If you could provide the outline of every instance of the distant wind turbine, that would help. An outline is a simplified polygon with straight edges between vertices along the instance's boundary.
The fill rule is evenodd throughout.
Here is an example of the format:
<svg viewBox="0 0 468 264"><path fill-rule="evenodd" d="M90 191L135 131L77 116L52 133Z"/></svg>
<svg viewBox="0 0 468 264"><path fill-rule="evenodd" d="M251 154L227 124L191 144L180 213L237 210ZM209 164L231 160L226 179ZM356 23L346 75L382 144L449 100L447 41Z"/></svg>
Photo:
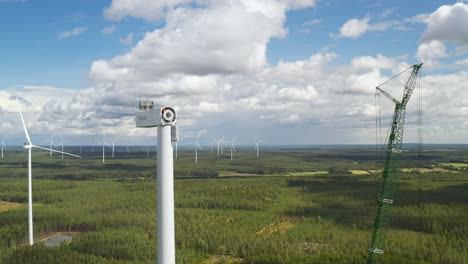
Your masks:
<svg viewBox="0 0 468 264"><path fill-rule="evenodd" d="M53 140L55 136L55 133L53 133L50 139L43 142L49 143L49 149L53 149L53 147L56 147L55 144ZM52 151L49 151L49 154L51 158L52 156Z"/></svg>
<svg viewBox="0 0 468 264"><path fill-rule="evenodd" d="M107 146L113 150L112 146L110 145L106 142L104 137L103 136L102 145L102 162L104 165L105 161L105 146Z"/></svg>
<svg viewBox="0 0 468 264"><path fill-rule="evenodd" d="M234 144L234 143L237 138L237 136L229 143L231 143L231 147L230 151L231 157L231 162L233 159L233 151L235 152L236 150Z"/></svg>
<svg viewBox="0 0 468 264"><path fill-rule="evenodd" d="M64 157L64 153L63 155L64 151L63 153L64 149L64 143L69 143L65 141L64 141L62 136L60 134L60 141L61 139L59 146L61 146L62 155L61 159L62 158L63 161Z"/></svg>
<svg viewBox="0 0 468 264"><path fill-rule="evenodd" d="M259 143L261 143L265 141L261 139L262 140L257 140L259 139L255 138L256 142L255 147L257 154L257 159L259 156Z"/></svg>
<svg viewBox="0 0 468 264"><path fill-rule="evenodd" d="M195 141L194 143L193 141L195 152L195 163L198 163L198 150L199 148L202 152L203 150L203 149L198 142L199 136L200 138L200 132L197 136L196 140Z"/></svg>
<svg viewBox="0 0 468 264"><path fill-rule="evenodd" d="M1 157L3 160L4 156L4 150L6 150L6 147L4 141L6 137L5 135L2 139L1 153Z"/></svg>
<svg viewBox="0 0 468 264"><path fill-rule="evenodd" d="M224 146L227 142L228 144L228 142L224 140L224 136L223 135L221 142L221 155L225 154L224 153Z"/></svg>
<svg viewBox="0 0 468 264"><path fill-rule="evenodd" d="M116 157L115 156L115 142L113 137L112 144L112 148L111 146L112 150L112 158Z"/></svg>
<svg viewBox="0 0 468 264"><path fill-rule="evenodd" d="M217 141L217 154L219 157L220 153L220 143L221 145L221 155L222 153L222 144L224 144L224 136L222 137L218 140Z"/></svg>
<svg viewBox="0 0 468 264"><path fill-rule="evenodd" d="M28 142L24 144L24 148L28 150L28 215L29 237L29 245L33 245L34 241L33 232L33 221L32 200L32 149L35 148L64 154L75 157L82 158L80 156L69 153L65 153L60 151L53 150L34 145L31 140L22 114L20 105L17 98L16 99L17 105L20 115L24 130L25 136Z"/></svg>
<svg viewBox="0 0 468 264"><path fill-rule="evenodd" d="M175 157L177 160L178 154L178 142L182 140L184 137L182 137L178 139L179 140L175 142Z"/></svg>
<svg viewBox="0 0 468 264"><path fill-rule="evenodd" d="M214 145L217 144L217 139L213 138L212 142L211 143L211 152L214 152Z"/></svg>

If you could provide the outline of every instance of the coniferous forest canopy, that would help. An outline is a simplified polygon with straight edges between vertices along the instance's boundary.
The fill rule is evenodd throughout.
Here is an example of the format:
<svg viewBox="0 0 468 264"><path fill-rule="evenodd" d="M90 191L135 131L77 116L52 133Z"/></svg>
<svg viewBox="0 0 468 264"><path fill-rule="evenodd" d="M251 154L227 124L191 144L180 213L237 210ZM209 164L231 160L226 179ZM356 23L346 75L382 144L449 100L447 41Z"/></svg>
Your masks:
<svg viewBox="0 0 468 264"><path fill-rule="evenodd" d="M175 163L176 251L177 263L364 263L377 207L376 201L381 182L382 161L378 161L374 148L367 146L332 146L301 148L267 148L257 160L253 151L240 148L231 162L227 152L221 157L209 151L199 152L198 164L194 164L194 152L179 146L179 156ZM115 159L107 157L106 164L102 164L100 151L85 147L82 160L54 157L44 152L34 152L33 172L34 227L36 243L33 247L27 246L27 156L23 149L9 150L0 162L0 264L25 263L46 264L63 263L111 263L115 264L156 263L156 169L155 152L148 160L145 149L133 148L129 154L122 148L117 150ZM401 159L401 171L395 185L395 199L390 226L386 230L386 249L382 259L384 263L468 263L468 146L431 145L419 156L410 146ZM73 240L54 247L47 247L39 241L58 234L73 234ZM67 150L77 152L78 148L71 148Z"/></svg>

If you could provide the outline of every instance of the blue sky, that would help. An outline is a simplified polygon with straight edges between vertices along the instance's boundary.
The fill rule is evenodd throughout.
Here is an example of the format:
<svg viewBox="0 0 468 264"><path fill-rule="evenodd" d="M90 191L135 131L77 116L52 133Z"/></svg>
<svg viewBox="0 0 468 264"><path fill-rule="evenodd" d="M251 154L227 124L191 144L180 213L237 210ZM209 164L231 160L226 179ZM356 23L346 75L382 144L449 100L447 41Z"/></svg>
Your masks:
<svg viewBox="0 0 468 264"><path fill-rule="evenodd" d="M50 116L63 125L71 136L101 133L125 134L132 124L128 119L131 112L131 101L142 97L163 98L185 113L181 125L188 134L206 130L206 134L221 135L226 127L241 134L245 132L238 127L248 121L235 114L239 106L247 106L257 119L251 123L255 134L264 134L273 141L286 144L290 142L271 132L273 127L288 126L298 130L280 132L290 135L291 143L371 143L367 136L371 134L371 100L375 83L384 80L403 67L425 60L424 72L428 81L428 112L436 116L433 120L428 118L428 138L437 143L464 141L466 137L464 130L468 125L463 119L466 103L461 85L454 87L451 112L437 112L438 107L430 105L430 94L447 79L466 80L468 37L460 22L468 5L458 1L426 1L310 0L222 1L181 0L179 5L167 0L105 1L0 0L0 30L2 37L0 44L0 91L4 97L0 102L6 113L14 112L7 95L18 94L38 105L31 114L33 128L38 135L50 133L44 123L51 122ZM461 125L448 128L437 122L444 119L446 114ZM220 120L207 127L200 126L200 119L209 116ZM66 122L71 116L63 116L63 108L82 119L73 124ZM14 121L4 121L3 127L7 132L17 125ZM313 140L297 131L318 135L319 140ZM345 116L353 118L347 126L340 120ZM304 97L314 103L303 102ZM298 108L298 113L287 110ZM354 127L360 121L361 127Z"/></svg>
<svg viewBox="0 0 468 264"><path fill-rule="evenodd" d="M125 37L130 33L134 33L134 42L142 38L145 32L161 26L163 22L148 23L137 18L128 18L116 23L103 17L103 10L110 5L110 1L77 1L39 0L11 1L0 1L0 30L3 36L0 52L2 77L0 81L0 88L16 85L45 85L81 89L90 86L87 76L91 62L100 59L107 59L130 50L131 45L119 43L119 39ZM394 10L391 15L396 19L402 19L421 13L430 13L440 5L453 3L453 1L358 1L335 0L319 2L315 7L288 12L286 23L288 34L287 38L275 38L270 41L267 55L269 63L274 64L279 60L290 61L302 59L322 50L326 46L340 54L337 62L349 60L360 53L361 55L384 53L389 56L415 53L423 25L417 25L414 30L392 32L384 34L372 34L356 40L330 38L331 32L336 34L345 21L350 18L362 18L367 16L378 17L388 10ZM85 32L77 36L61 39L57 38L61 33L82 27L87 28ZM117 27L116 31L107 35L100 33L104 28L113 25ZM318 24L312 25L303 24L316 19L322 20ZM303 29L309 29L311 33L304 33Z"/></svg>
<svg viewBox="0 0 468 264"><path fill-rule="evenodd" d="M56 1L51 0L39 1L30 0L25 2L15 1L0 2L0 30L3 34L2 47L0 54L2 61L0 68L5 74L0 82L0 86L6 86L26 84L45 85L73 88L87 88L90 84L87 79L90 63L95 60L105 58L110 58L131 48L131 45L119 43L119 38L125 37L130 32L134 32L136 38L141 38L144 32L154 27L136 19L130 19L117 24L107 21L102 15L104 8L109 5L109 1ZM61 39L57 37L62 33L78 28L86 28L85 32L77 36ZM115 24L118 28L114 33L106 35L101 33L102 28Z"/></svg>

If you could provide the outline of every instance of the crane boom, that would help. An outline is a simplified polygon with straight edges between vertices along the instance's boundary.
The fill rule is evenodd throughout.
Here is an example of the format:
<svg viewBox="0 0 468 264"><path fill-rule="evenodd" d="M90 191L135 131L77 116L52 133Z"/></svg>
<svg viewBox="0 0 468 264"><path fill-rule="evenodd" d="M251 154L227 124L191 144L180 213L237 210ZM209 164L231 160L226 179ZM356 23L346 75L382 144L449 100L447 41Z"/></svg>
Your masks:
<svg viewBox="0 0 468 264"><path fill-rule="evenodd" d="M378 200L378 208L376 217L374 221L372 235L367 263L371 264L378 263L380 257L384 252L383 247L384 245L383 228L387 226L389 222L389 216L394 197L393 188L394 182L398 175L403 136L405 117L406 106L415 88L419 70L422 66L422 63L411 66L413 69L409 78L405 85L402 99L400 102L386 93L381 88L377 87L377 91L384 92L384 95L395 103L395 107L388 140L385 151L385 160L383 174L383 181Z"/></svg>

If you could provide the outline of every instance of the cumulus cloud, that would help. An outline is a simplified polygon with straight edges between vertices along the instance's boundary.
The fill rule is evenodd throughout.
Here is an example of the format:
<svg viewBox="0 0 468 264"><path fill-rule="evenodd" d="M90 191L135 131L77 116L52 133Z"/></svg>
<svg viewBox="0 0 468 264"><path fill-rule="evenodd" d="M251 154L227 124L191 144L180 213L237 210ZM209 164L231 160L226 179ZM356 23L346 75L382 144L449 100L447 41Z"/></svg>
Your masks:
<svg viewBox="0 0 468 264"><path fill-rule="evenodd" d="M375 57L369 56L362 56L356 57L352 59L351 64L354 67L358 69L391 69L395 67L398 63L398 60L394 58L383 56L385 55L379 54Z"/></svg>
<svg viewBox="0 0 468 264"><path fill-rule="evenodd" d="M313 55L307 60L299 60L291 62L279 61L277 65L273 67L267 69L263 72L264 78L274 77L274 79L279 79L283 80L296 81L294 82L300 81L305 82L321 78L325 73L326 64L338 56L332 52L329 53L318 53Z"/></svg>
<svg viewBox="0 0 468 264"><path fill-rule="evenodd" d="M355 39L359 37L371 28L368 22L369 22L370 18L358 19L354 18L349 20L343 24L343 25L340 29L340 36L343 37Z"/></svg>
<svg viewBox="0 0 468 264"><path fill-rule="evenodd" d="M57 39L61 39L77 36L85 32L86 32L87 28L85 27L78 27L68 31L65 31L61 33L57 36L59 38Z"/></svg>
<svg viewBox="0 0 468 264"><path fill-rule="evenodd" d="M112 77L118 72L119 78L138 79L147 79L172 73L178 73L195 75L248 73L262 69L267 64L266 55L267 44L272 38L285 36L286 32L283 26L288 6L273 0L261 2L243 1L231 1L227 3L217 2L208 8L177 8L167 12L165 27L147 33L130 52L108 61L98 61L93 63L90 72L91 79L97 81L113 81ZM305 1L292 1L293 7L305 5Z"/></svg>
<svg viewBox="0 0 468 264"><path fill-rule="evenodd" d="M416 56L419 60L424 62L427 66L433 67L438 65L438 63L437 59L444 58L449 56L448 52L447 52L445 44L441 41L437 40L432 40L430 41L421 43L418 47Z"/></svg>
<svg viewBox="0 0 468 264"><path fill-rule="evenodd" d="M402 70L409 67L406 56L391 57L384 54L356 56L348 61L335 62L339 54L332 52L319 52L301 60L281 61L270 66L266 59L266 50L271 39L284 37L288 31L284 28L287 10L311 6L314 1L248 1L200 1L196 7L180 4L171 6L165 5L157 19L164 15L164 25L148 33L136 43L131 50L109 60L98 60L92 63L88 76L94 83L92 87L78 91L67 91L61 94L49 87L50 91L38 93L33 89L24 89L19 95L33 104L26 111L29 120L35 120L34 131L47 131L44 124L53 123L62 128L64 133L83 134L145 135L147 131L135 129L133 117L139 99L153 99L157 105L173 105L179 113L179 125L188 134L205 129L210 132L229 133L233 131L249 137L258 130L271 131L279 126L299 127L302 135L312 131L321 137L321 142L301 140L312 143L366 143L373 142L375 118L373 105L375 86ZM460 71L452 74L426 75L423 81L425 89L423 102L427 113L426 124L427 138L436 141L445 139L441 134L448 134L461 139L462 131L467 125L463 115L468 116L468 94L462 86L467 82L468 72ZM426 50L421 49L420 56L440 58L447 54L438 43L427 42ZM410 103L408 111L409 125L414 119L414 106ZM7 98L14 93L14 89L0 92L1 98ZM11 109L12 101L0 102L2 109ZM58 95L43 101L40 96L52 93ZM120 19L130 15L145 19L144 15L124 13ZM239 132L240 126L250 126L252 130ZM393 112L390 106L384 113L387 118ZM1 119L15 126L14 119L5 118ZM410 142L412 133L410 129L406 139ZM294 130L281 131L293 136Z"/></svg>
<svg viewBox="0 0 468 264"><path fill-rule="evenodd" d="M111 20L118 21L128 16L137 17L142 18L148 21L154 21L162 18L166 10L180 4L189 3L194 2L191 0L134 0L130 1L126 0L113 0L110 6L104 10L104 16Z"/></svg>
<svg viewBox="0 0 468 264"><path fill-rule="evenodd" d="M131 1L125 0L113 0L110 6L104 10L104 16L111 20L118 21L123 19L127 16L141 18L148 21L156 21L165 17L166 13L172 9L189 4L210 5L222 4L223 5L232 3L237 1L219 0L135 0ZM275 6L280 5L288 9L298 9L312 6L315 4L315 0L270 0L260 1L238 0L252 11L263 11L267 13L275 12Z"/></svg>
<svg viewBox="0 0 468 264"><path fill-rule="evenodd" d="M385 81L385 77L381 73L380 69L372 69L371 71L361 74L353 74L348 77L346 81L346 85L344 91L345 93L354 94L371 94L375 93L375 87Z"/></svg>
<svg viewBox="0 0 468 264"><path fill-rule="evenodd" d="M457 45L457 51L459 54L468 52L468 31L465 26L468 25L468 4L460 2L453 5L444 5L440 7L435 11L426 19L427 27L421 39L421 44L437 41L446 41Z"/></svg>

